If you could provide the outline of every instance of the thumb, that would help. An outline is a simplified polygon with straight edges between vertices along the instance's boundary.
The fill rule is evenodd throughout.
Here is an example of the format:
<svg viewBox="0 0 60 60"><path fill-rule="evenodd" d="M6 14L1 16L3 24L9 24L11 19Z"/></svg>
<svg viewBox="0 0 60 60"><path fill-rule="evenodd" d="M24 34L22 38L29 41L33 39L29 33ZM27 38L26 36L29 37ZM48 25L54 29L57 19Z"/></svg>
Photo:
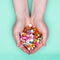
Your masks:
<svg viewBox="0 0 60 60"><path fill-rule="evenodd" d="M43 33L43 37L42 44L44 46L46 46L46 41L48 37L48 32L47 28L46 28Z"/></svg>
<svg viewBox="0 0 60 60"><path fill-rule="evenodd" d="M20 47L18 46L20 46L20 40L18 34L16 37L16 46Z"/></svg>
<svg viewBox="0 0 60 60"><path fill-rule="evenodd" d="M19 34L13 31L13 36L16 43L16 47L17 45L19 48L20 44Z"/></svg>
<svg viewBox="0 0 60 60"><path fill-rule="evenodd" d="M43 37L42 41L42 45L45 46L46 46L46 41L48 37L48 29L45 23L43 22L44 21L40 22L40 24L36 24L36 26L39 32L40 31L42 33L42 37Z"/></svg>

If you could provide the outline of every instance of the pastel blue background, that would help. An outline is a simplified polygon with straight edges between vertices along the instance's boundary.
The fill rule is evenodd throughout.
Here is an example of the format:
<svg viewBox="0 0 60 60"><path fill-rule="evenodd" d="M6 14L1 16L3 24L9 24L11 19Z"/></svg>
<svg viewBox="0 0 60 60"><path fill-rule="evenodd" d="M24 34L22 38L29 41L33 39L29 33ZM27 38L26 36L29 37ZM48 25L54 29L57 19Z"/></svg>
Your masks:
<svg viewBox="0 0 60 60"><path fill-rule="evenodd" d="M16 46L15 42L12 36L12 28L15 22L16 17L15 14L13 6L12 0L0 0L0 60L60 60L60 0L48 0L46 11L44 16L44 20L48 27L49 35L49 36L47 40L46 47L42 47L40 50L35 53L31 55L29 55L25 53L22 51L17 47ZM29 12L31 9L31 5L30 7L31 3L31 0L29 0Z"/></svg>

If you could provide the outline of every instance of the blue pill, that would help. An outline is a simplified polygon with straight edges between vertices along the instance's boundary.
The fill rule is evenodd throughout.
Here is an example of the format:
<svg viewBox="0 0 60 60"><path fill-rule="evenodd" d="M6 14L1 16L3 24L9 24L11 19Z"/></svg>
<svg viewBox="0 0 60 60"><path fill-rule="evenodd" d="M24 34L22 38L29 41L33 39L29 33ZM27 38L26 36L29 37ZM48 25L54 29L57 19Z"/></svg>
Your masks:
<svg viewBox="0 0 60 60"><path fill-rule="evenodd" d="M29 43L32 43L32 41L29 41Z"/></svg>
<svg viewBox="0 0 60 60"><path fill-rule="evenodd" d="M27 30L27 33L31 33L31 30Z"/></svg>

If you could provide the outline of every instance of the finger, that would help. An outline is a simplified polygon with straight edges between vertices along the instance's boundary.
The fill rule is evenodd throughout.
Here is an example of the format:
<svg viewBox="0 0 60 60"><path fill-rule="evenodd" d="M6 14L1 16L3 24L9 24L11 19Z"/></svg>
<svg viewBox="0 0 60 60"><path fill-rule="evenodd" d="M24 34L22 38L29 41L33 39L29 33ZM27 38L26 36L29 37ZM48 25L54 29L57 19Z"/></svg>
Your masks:
<svg viewBox="0 0 60 60"><path fill-rule="evenodd" d="M19 37L20 36L16 35L16 44L19 48L20 45L20 42Z"/></svg>
<svg viewBox="0 0 60 60"><path fill-rule="evenodd" d="M15 35L16 44L19 48L20 44L20 40L18 35Z"/></svg>
<svg viewBox="0 0 60 60"><path fill-rule="evenodd" d="M19 46L20 44L19 34L16 32L17 31L13 29L12 33L13 33L14 40L16 41L16 45Z"/></svg>
<svg viewBox="0 0 60 60"><path fill-rule="evenodd" d="M43 40L42 44L43 42L43 46L47 45L46 44L46 42L48 35L48 31L47 27L43 21L39 23L38 21L36 24L36 28L37 26L38 31L42 33Z"/></svg>
<svg viewBox="0 0 60 60"><path fill-rule="evenodd" d="M27 48L23 48L25 47L20 43L20 38L19 34L21 31L20 29L20 32L18 32L19 30L16 29L18 28L14 28L13 31L13 35L17 45L19 47L25 52L29 54L29 52L25 49Z"/></svg>
<svg viewBox="0 0 60 60"><path fill-rule="evenodd" d="M26 19L26 23L25 26L29 26L30 22L30 17L26 15L25 14Z"/></svg>
<svg viewBox="0 0 60 60"><path fill-rule="evenodd" d="M45 23L43 22L44 27L44 31L42 31L43 35L43 41L42 39L43 43L42 41L44 47L45 45L46 47L46 41L48 37L48 29Z"/></svg>
<svg viewBox="0 0 60 60"><path fill-rule="evenodd" d="M20 46L19 46L21 50L23 50L25 53L30 54L28 50L22 45L20 43Z"/></svg>
<svg viewBox="0 0 60 60"><path fill-rule="evenodd" d="M47 46L46 45L47 35L48 37L47 33L44 34L43 32L43 38L42 42L43 46Z"/></svg>

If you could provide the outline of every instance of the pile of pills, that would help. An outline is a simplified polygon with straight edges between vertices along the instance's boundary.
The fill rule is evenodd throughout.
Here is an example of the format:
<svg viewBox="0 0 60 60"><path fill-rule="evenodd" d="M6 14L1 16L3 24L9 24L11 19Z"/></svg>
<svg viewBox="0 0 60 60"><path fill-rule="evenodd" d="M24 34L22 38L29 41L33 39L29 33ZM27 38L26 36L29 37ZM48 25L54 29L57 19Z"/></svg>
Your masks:
<svg viewBox="0 0 60 60"><path fill-rule="evenodd" d="M30 25L25 27L22 33L19 34L20 38L20 42L27 50L31 50L35 49L38 45L39 43L40 45L40 43L43 38L42 37L42 32L41 34L34 25L33 27L30 23Z"/></svg>

